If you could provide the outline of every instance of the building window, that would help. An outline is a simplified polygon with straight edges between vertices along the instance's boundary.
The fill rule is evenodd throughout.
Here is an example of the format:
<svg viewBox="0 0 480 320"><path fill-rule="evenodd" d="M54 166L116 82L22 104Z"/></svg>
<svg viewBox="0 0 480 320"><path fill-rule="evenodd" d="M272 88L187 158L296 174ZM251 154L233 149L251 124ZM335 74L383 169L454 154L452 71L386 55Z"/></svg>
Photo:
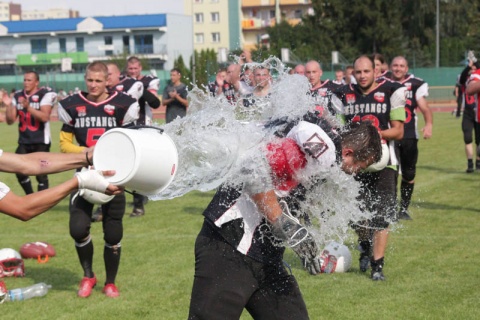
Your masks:
<svg viewBox="0 0 480 320"><path fill-rule="evenodd" d="M197 4L202 4L203 2L203 0L194 0L194 3Z"/></svg>
<svg viewBox="0 0 480 320"><path fill-rule="evenodd" d="M220 20L219 16L219 12L212 12L211 15L211 21L215 23L218 23Z"/></svg>
<svg viewBox="0 0 480 320"><path fill-rule="evenodd" d="M130 36L126 35L124 35L122 39L123 39L123 53L128 54L130 54Z"/></svg>
<svg viewBox="0 0 480 320"><path fill-rule="evenodd" d="M84 38L82 37L77 37L76 39L75 37L76 43L76 51L79 52L83 52L85 51L84 44Z"/></svg>
<svg viewBox="0 0 480 320"><path fill-rule="evenodd" d="M204 34L202 33L195 33L195 43L204 43Z"/></svg>
<svg viewBox="0 0 480 320"><path fill-rule="evenodd" d="M113 55L113 37L111 36L106 36L104 37L105 49L105 55L108 56Z"/></svg>
<svg viewBox="0 0 480 320"><path fill-rule="evenodd" d="M195 22L198 23L203 23L203 13L195 13Z"/></svg>
<svg viewBox="0 0 480 320"><path fill-rule="evenodd" d="M66 45L66 38L59 38L59 50L61 53L65 53L67 52Z"/></svg>
<svg viewBox="0 0 480 320"><path fill-rule="evenodd" d="M212 33L212 42L215 43L219 43L220 41L220 33L216 32Z"/></svg>
<svg viewBox="0 0 480 320"><path fill-rule="evenodd" d="M294 17L297 19L301 19L303 15L303 14L302 10L295 10L294 13Z"/></svg>
<svg viewBox="0 0 480 320"><path fill-rule="evenodd" d="M39 53L47 53L47 40L45 39L33 39L29 41L31 42L31 52L32 54Z"/></svg>
<svg viewBox="0 0 480 320"><path fill-rule="evenodd" d="M136 54L150 54L154 53L153 48L153 35L135 35L134 37L135 51Z"/></svg>

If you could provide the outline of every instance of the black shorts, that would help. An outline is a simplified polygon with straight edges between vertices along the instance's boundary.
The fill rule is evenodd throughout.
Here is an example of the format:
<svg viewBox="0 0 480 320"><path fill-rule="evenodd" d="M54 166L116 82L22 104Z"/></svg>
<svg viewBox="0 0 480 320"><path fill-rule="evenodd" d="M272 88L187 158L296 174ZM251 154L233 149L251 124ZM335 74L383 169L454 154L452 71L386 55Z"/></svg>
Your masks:
<svg viewBox="0 0 480 320"><path fill-rule="evenodd" d="M473 136L472 131L474 131L475 135L475 144L478 146L480 142L480 125L476 120L475 110L474 110L470 108L465 108L464 111L462 121L462 127L464 142L465 144L469 144L473 142Z"/></svg>
<svg viewBox="0 0 480 320"><path fill-rule="evenodd" d="M190 304L189 320L206 319L212 320L219 319L239 319L245 308L254 319L299 319L308 319L307 309L295 278L286 271L281 260L276 264L264 264L240 253L211 230L205 221L202 230L198 236L195 245L195 275Z"/></svg>
<svg viewBox="0 0 480 320"><path fill-rule="evenodd" d="M397 191L398 171L388 167L378 172L368 172L360 173L355 177L361 184L360 198L364 205L364 209L373 213L371 220L355 223L356 226L371 228L377 230L382 230L388 228L389 224L397 221Z"/></svg>

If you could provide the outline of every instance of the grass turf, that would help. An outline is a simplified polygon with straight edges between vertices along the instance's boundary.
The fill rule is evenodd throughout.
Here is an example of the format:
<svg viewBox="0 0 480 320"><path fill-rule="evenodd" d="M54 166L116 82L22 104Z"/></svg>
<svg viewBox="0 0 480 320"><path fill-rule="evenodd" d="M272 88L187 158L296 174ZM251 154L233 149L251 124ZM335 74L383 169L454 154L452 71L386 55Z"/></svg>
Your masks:
<svg viewBox="0 0 480 320"><path fill-rule="evenodd" d="M391 234L386 255L385 273L387 278L386 282L374 282L358 270L358 252L354 250L354 242L349 243L354 260L351 270L345 274L325 274L314 277L302 270L292 252L288 251L284 259L292 265L292 271L298 280L312 319L474 319L480 317L477 306L480 299L478 266L480 261L480 234L478 226L480 203L478 192L480 173L465 174L466 164L460 122L448 113L436 113L433 139L419 142L420 154L414 195L411 211L414 220L401 222ZM213 193L192 192L181 198L147 203L145 217L124 219L124 237L122 241L122 259L117 281L121 294L119 299L110 299L101 294L104 279L102 226L99 222L92 225L92 232L95 249L94 266L99 282L90 299L76 298L76 292L82 273L71 238L68 233L68 203L66 199L40 217L26 223L1 215L1 248L11 247L18 250L23 243L33 241L47 241L55 246L58 255L45 264L26 259L26 278L4 278L8 288L24 287L39 282L51 284L52 288L46 297L19 302L9 302L2 305L2 319L186 319L194 270L193 243L202 223L202 214ZM11 153L16 149L17 127L0 124L1 147ZM8 184L16 194L23 194L14 175L1 173L0 180ZM50 175L50 184L55 185L71 177L72 172ZM60 125L57 121L52 127L54 143L51 151L58 151L58 134ZM241 319L252 319L245 311ZM131 203L132 197L127 194L127 202ZM127 207L127 216L132 207Z"/></svg>

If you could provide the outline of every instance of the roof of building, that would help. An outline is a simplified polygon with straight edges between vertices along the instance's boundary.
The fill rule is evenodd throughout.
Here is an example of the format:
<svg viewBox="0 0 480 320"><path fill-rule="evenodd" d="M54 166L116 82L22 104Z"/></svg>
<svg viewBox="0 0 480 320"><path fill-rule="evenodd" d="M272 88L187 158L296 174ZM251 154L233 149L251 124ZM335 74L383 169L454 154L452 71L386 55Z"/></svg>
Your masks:
<svg viewBox="0 0 480 320"><path fill-rule="evenodd" d="M37 20L9 21L1 22L0 25L3 25L8 30L8 34L32 33L72 31L77 31L78 25L87 19L94 19L103 25L102 30L128 28L141 28L162 27L166 27L166 14L151 14L147 15L137 15L115 16L82 17L78 18L55 19Z"/></svg>

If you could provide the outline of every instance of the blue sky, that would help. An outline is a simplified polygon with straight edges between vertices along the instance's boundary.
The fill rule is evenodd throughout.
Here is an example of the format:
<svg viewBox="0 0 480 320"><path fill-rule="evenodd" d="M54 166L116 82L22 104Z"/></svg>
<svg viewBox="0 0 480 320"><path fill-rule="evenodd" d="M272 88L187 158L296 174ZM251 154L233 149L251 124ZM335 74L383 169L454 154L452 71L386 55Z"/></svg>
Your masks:
<svg viewBox="0 0 480 320"><path fill-rule="evenodd" d="M141 14L147 14L170 13L183 14L183 0L53 0L49 1L27 0L9 0L15 3L21 4L23 10L42 10L56 8L66 8L79 11L81 16L105 16L118 15Z"/></svg>

